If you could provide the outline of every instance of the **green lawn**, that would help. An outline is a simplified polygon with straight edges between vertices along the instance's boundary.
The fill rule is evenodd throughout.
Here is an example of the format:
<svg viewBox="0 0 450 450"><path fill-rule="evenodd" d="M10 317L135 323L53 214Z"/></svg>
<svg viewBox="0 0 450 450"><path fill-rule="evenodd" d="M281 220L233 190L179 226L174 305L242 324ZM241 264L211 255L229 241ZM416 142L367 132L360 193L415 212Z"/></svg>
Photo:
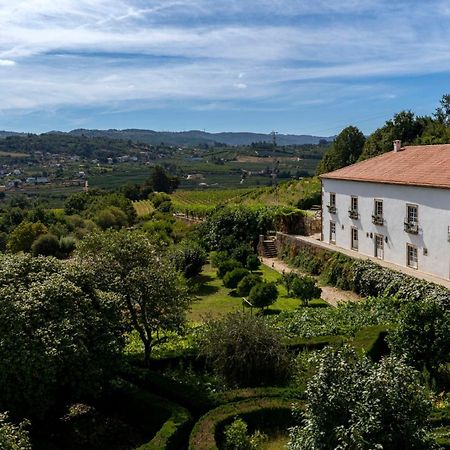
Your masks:
<svg viewBox="0 0 450 450"><path fill-rule="evenodd" d="M197 299L193 302L188 318L194 322L201 322L203 317L208 316L216 317L238 310L242 310L242 297L237 296L233 291L224 287L221 279L217 277L215 268L207 265L196 281L201 285L197 294ZM288 296L284 286L278 286L279 295L278 300L268 308L268 313L276 313L283 310L294 310L300 306L299 300ZM257 272L267 281L278 281L282 276L276 271L262 264L260 271ZM323 300L315 300L309 303L312 305L327 305Z"/></svg>

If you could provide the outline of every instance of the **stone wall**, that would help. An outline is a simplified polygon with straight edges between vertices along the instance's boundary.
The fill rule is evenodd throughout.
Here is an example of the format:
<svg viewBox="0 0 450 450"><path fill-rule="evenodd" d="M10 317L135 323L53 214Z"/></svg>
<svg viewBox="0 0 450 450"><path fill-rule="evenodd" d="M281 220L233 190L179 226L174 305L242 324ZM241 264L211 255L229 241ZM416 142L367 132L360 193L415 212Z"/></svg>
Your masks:
<svg viewBox="0 0 450 450"><path fill-rule="evenodd" d="M318 244L316 245L310 242L301 240L301 237L291 235L279 232L277 232L276 237L276 244L278 255L281 256L286 246L288 245L291 256L295 256L303 250L311 254L316 255L322 255L327 252L332 253L331 251L323 248Z"/></svg>

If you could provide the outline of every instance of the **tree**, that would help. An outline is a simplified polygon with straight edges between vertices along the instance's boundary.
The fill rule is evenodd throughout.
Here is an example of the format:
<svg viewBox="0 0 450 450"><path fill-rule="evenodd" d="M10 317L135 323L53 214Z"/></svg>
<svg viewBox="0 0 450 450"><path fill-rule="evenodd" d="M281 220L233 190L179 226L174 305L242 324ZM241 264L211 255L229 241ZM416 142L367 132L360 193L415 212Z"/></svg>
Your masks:
<svg viewBox="0 0 450 450"><path fill-rule="evenodd" d="M256 430L251 436L248 432L248 427L246 422L240 418L236 418L232 424L225 428L224 436L225 440L225 450L258 450L262 449L264 444L268 439L266 435Z"/></svg>
<svg viewBox="0 0 450 450"><path fill-rule="evenodd" d="M31 450L32 448L28 430L29 422L25 421L17 425L15 425L9 421L8 413L0 413L0 448L3 450Z"/></svg>
<svg viewBox="0 0 450 450"><path fill-rule="evenodd" d="M243 297L248 296L252 288L257 284L261 283L262 281L260 276L252 273L247 275L240 281L239 282L237 286L237 294Z"/></svg>
<svg viewBox="0 0 450 450"><path fill-rule="evenodd" d="M283 286L284 286L287 292L288 296L291 294L291 290L294 280L298 278L298 274L294 272L287 272L283 273L281 278L278 282Z"/></svg>
<svg viewBox="0 0 450 450"><path fill-rule="evenodd" d="M163 255L157 251L151 240L145 233L125 230L115 231L110 230L102 233L94 233L88 236L80 243L78 251L81 259L92 268L93 275L99 288L113 292L120 296L124 315L129 325L136 330L144 346L144 355L145 363L149 366L151 352L154 346L166 340L164 333L168 331L182 331L186 321L186 313L191 302L184 282L181 276Z"/></svg>
<svg viewBox="0 0 450 450"><path fill-rule="evenodd" d="M46 226L39 222L34 223L23 221L12 231L8 239L7 248L10 252L15 253L22 251L26 252L30 251L33 243L41 234L46 234L48 230Z"/></svg>
<svg viewBox="0 0 450 450"><path fill-rule="evenodd" d="M300 299L303 305L307 306L310 300L320 298L322 291L316 284L315 280L312 278L307 276L303 277L298 276L293 280L291 288L293 294L296 298Z"/></svg>
<svg viewBox="0 0 450 450"><path fill-rule="evenodd" d="M307 403L304 419L299 415L302 423L290 430L290 441L288 445L289 450L312 449L333 449L338 448L367 450L376 449L394 450L401 449L432 449L432 441L428 434L427 421L428 415L431 410L431 403L425 389L419 383L419 373L395 357L388 357L375 364L365 357L360 358L350 346L337 349L328 347L313 358L316 372L308 383L306 391Z"/></svg>
<svg viewBox="0 0 450 450"><path fill-rule="evenodd" d="M440 106L436 108L436 110L434 116L438 122L442 123L446 126L450 126L450 94L447 94L443 95L440 101Z"/></svg>
<svg viewBox="0 0 450 450"><path fill-rule="evenodd" d="M409 302L404 305L399 316L398 326L388 334L389 344L393 353L399 356L405 356L410 364L421 370L426 367L428 371L434 374L440 365L448 362L450 353L450 313L437 303L433 301L424 300L420 301Z"/></svg>
<svg viewBox="0 0 450 450"><path fill-rule="evenodd" d="M225 274L237 268L242 268L242 264L234 259L225 259L227 260L220 261L218 266L217 269L217 276L220 278L224 278Z"/></svg>
<svg viewBox="0 0 450 450"><path fill-rule="evenodd" d="M202 270L203 266L207 261L206 253L201 246L194 242L187 241L175 247L175 248L172 252L172 256L175 268L187 278L191 278L199 275Z"/></svg>
<svg viewBox="0 0 450 450"><path fill-rule="evenodd" d="M329 150L327 151L319 165L317 170L317 174L320 174L332 171L346 166L355 163L361 155L365 141L365 136L359 129L353 126L349 126L341 131L341 132L335 139Z"/></svg>
<svg viewBox="0 0 450 450"><path fill-rule="evenodd" d="M151 178L151 185L154 191L158 192L162 192L170 194L178 188L179 182L179 177L173 177L167 174L165 170L160 166L155 166L152 173Z"/></svg>
<svg viewBox="0 0 450 450"><path fill-rule="evenodd" d="M95 223L103 230L110 229L108 228L120 229L128 224L128 220L126 214L119 208L114 206L110 206L99 211L94 218Z"/></svg>
<svg viewBox="0 0 450 450"><path fill-rule="evenodd" d="M244 313L232 313L219 320L210 319L206 321L200 340L200 354L205 356L216 372L223 377L230 386L238 386L243 387L248 386L271 385L285 381L289 377L290 360L286 350L277 332L267 324L264 318Z"/></svg>
<svg viewBox="0 0 450 450"><path fill-rule="evenodd" d="M240 281L249 274L248 270L244 268L236 268L231 271L226 273L223 279L223 282L224 286L230 289L235 289Z"/></svg>
<svg viewBox="0 0 450 450"><path fill-rule="evenodd" d="M250 291L249 295L248 300L253 306L263 309L273 304L276 300L278 296L278 292L275 283L261 282L253 287Z"/></svg>
<svg viewBox="0 0 450 450"><path fill-rule="evenodd" d="M124 329L116 296L96 290L88 269L74 262L64 264L53 258L35 257L24 254L0 255L0 410L9 410L14 416L41 417L51 408L84 395L95 395L116 368L122 354Z"/></svg>
<svg viewBox="0 0 450 450"><path fill-rule="evenodd" d="M57 257L60 253L60 246L58 238L54 235L50 233L46 233L48 234L43 234L38 237L33 243L31 250L32 254L35 256L41 255L46 256L53 256Z"/></svg>
<svg viewBox="0 0 450 450"><path fill-rule="evenodd" d="M254 271L258 270L258 269L260 266L260 261L257 255L255 254L251 254L247 256L246 263L245 265L247 269L253 272Z"/></svg>

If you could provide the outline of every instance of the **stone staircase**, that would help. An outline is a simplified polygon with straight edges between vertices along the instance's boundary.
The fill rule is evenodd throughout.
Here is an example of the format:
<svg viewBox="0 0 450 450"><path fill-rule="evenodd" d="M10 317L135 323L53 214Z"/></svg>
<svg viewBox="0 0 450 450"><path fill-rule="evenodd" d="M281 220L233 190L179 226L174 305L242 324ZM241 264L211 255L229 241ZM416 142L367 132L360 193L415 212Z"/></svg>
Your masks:
<svg viewBox="0 0 450 450"><path fill-rule="evenodd" d="M270 258L274 258L277 257L277 250L274 239L269 239L271 240L264 240L262 249L263 251L263 256Z"/></svg>

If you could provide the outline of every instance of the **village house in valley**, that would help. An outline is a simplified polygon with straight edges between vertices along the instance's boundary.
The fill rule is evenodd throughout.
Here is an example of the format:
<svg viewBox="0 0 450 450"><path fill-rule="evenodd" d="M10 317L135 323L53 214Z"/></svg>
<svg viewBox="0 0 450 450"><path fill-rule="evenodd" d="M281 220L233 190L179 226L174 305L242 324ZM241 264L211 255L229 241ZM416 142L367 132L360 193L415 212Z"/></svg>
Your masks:
<svg viewBox="0 0 450 450"><path fill-rule="evenodd" d="M450 144L401 147L401 141L394 141L394 151L322 175L322 241L365 255L372 256L401 266L405 266L449 280L450 276Z"/></svg>

